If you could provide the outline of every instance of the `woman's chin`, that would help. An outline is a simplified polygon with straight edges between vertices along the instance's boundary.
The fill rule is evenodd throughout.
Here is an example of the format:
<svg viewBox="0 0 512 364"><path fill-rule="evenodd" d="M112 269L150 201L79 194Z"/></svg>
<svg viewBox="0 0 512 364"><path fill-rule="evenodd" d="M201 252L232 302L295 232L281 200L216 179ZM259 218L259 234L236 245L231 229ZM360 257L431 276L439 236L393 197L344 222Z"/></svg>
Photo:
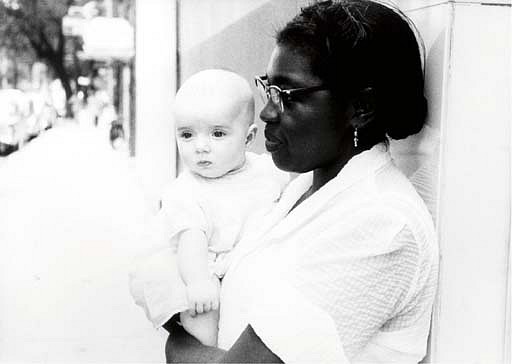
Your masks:
<svg viewBox="0 0 512 364"><path fill-rule="evenodd" d="M290 163L289 159L283 158L282 154L276 152L272 152L271 155L273 162L278 169L288 172L294 172L293 168L292 163Z"/></svg>

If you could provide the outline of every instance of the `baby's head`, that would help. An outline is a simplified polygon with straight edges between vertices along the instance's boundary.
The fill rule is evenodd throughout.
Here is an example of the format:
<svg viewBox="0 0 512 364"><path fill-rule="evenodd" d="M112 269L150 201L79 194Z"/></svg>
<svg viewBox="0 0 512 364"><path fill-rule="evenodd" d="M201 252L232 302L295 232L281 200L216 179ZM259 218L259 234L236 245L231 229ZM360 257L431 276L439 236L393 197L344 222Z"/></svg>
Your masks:
<svg viewBox="0 0 512 364"><path fill-rule="evenodd" d="M253 123L254 117L254 101L251 89L247 81L236 73L218 69L208 69L195 74L185 81L176 94L174 111L178 151L183 162L189 170L204 177L211 178L218 178L241 167L245 162L245 152L248 146L254 141L257 129Z"/></svg>

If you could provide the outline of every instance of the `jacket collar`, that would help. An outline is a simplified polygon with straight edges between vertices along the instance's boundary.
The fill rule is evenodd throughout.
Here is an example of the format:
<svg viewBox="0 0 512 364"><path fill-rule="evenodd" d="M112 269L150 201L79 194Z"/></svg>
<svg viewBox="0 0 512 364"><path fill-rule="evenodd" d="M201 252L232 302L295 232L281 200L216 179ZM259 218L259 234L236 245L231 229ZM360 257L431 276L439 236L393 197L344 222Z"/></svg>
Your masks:
<svg viewBox="0 0 512 364"><path fill-rule="evenodd" d="M322 207L326 201L331 199L336 194L341 193L356 183L375 174L384 166L391 162L391 157L386 144L380 143L368 150L362 152L352 157L336 176L289 213L291 215L298 211L304 210L308 211L311 207L316 206ZM280 206L276 207L287 214L299 198L311 187L313 178L313 173L309 172L299 176L291 182L280 202Z"/></svg>
<svg viewBox="0 0 512 364"><path fill-rule="evenodd" d="M290 211L298 199L312 186L312 172L300 175L293 180L285 190L281 199L271 212L262 219L257 231L255 231L240 242L236 256L244 256L269 244L282 241L282 237L304 225L311 217L319 214L335 196L345 191L359 181L373 176L382 168L392 161L387 146L382 143L351 158L336 176L294 209Z"/></svg>

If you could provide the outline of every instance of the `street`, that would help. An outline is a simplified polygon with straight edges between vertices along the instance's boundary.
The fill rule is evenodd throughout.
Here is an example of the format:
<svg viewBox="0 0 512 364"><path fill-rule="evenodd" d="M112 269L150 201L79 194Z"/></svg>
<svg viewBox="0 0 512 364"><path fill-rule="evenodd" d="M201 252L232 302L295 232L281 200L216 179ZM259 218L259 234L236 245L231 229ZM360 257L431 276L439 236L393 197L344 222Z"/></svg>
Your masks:
<svg viewBox="0 0 512 364"><path fill-rule="evenodd" d="M150 215L144 196L127 157L113 151L108 142L108 138L96 129L69 122L49 130L0 162L0 362L164 362L165 332L154 330L141 311L132 301L128 288L128 271L135 256L144 250L144 227Z"/></svg>

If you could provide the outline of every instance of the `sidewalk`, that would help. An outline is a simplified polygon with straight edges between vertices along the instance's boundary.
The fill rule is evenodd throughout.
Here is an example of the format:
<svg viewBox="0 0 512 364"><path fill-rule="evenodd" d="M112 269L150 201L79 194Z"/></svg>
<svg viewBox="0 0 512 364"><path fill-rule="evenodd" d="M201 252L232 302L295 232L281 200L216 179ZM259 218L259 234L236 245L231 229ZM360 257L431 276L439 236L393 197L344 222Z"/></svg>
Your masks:
<svg viewBox="0 0 512 364"><path fill-rule="evenodd" d="M133 303L128 290L127 274L134 256L144 250L144 227L149 215L142 192L138 186L126 158L112 151L108 143L94 129L66 123L48 131L2 161L0 167L0 362L164 362L165 334L152 328L141 310Z"/></svg>

